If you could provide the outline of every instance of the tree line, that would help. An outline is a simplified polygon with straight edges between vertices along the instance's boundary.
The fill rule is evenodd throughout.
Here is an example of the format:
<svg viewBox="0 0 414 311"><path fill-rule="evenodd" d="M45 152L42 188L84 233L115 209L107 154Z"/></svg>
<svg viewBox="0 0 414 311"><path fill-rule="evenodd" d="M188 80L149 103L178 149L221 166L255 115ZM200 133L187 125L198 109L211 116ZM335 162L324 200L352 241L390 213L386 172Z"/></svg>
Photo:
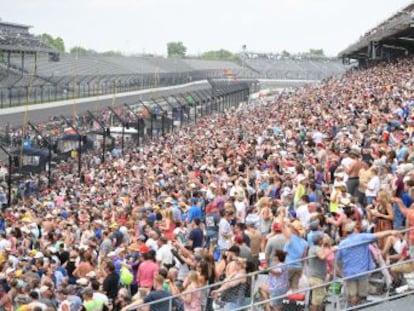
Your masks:
<svg viewBox="0 0 414 311"><path fill-rule="evenodd" d="M182 41L173 41L167 43L167 54L169 58L182 58L189 57L207 60L236 61L234 62L240 61L240 57L239 53L233 53L230 51L223 49L206 51L199 55L187 55L187 48ZM43 33L37 37L55 49L60 53L65 53L67 52L73 55L81 56L90 55L115 56L124 56L123 52L111 50L103 52L100 52L80 46L75 46L66 51L64 40L60 37L55 37L47 33ZM307 52L295 54L289 52L285 50L277 54L284 58L286 58L298 55L304 55L321 57L325 57L323 49L310 49ZM245 46L243 46L244 50Z"/></svg>

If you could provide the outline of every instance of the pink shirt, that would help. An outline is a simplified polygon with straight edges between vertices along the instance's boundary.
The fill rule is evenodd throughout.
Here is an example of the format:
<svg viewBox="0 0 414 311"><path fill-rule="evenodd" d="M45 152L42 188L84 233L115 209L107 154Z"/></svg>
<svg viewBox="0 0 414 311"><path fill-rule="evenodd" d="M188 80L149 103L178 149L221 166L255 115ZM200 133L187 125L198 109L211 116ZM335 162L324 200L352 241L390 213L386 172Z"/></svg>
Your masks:
<svg viewBox="0 0 414 311"><path fill-rule="evenodd" d="M143 262L142 262L139 267L137 273L137 283L139 287L148 288L152 288L153 286L153 280L156 273L158 272L159 268L158 264L154 262L151 260L147 260Z"/></svg>

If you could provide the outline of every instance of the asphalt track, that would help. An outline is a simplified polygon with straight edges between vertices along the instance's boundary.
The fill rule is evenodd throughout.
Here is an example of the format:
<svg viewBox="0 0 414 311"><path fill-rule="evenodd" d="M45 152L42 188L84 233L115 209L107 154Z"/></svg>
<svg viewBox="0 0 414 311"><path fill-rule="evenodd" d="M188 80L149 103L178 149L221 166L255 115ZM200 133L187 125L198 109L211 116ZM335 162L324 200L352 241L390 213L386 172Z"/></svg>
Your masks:
<svg viewBox="0 0 414 311"><path fill-rule="evenodd" d="M72 116L75 112L79 115L86 114L87 110L97 113L106 107L123 105L124 103L131 104L136 104L138 99L145 101L154 98L159 98L162 96L167 96L181 93L185 93L202 89L206 89L210 87L207 81L198 81L182 85L144 90L125 93L113 94L94 97L67 100L35 105L6 108L0 110L0 127L4 127L8 122L11 127L15 127L22 126L27 120L35 124L46 121L53 116Z"/></svg>

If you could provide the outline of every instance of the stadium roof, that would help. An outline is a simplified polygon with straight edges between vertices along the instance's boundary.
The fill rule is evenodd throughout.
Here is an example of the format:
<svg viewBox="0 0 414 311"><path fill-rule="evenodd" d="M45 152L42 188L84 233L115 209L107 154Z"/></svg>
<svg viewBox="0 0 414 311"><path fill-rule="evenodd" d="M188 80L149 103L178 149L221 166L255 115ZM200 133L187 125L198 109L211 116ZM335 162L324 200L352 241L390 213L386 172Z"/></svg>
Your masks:
<svg viewBox="0 0 414 311"><path fill-rule="evenodd" d="M0 18L0 29L1 27L1 26L5 26L19 28L23 28L27 30L27 29L32 28L32 26L28 25L21 24L8 22L2 21Z"/></svg>
<svg viewBox="0 0 414 311"><path fill-rule="evenodd" d="M338 57L345 57L358 59L365 58L369 58L369 54L368 52L370 44L373 42L379 43L388 47L397 49L401 47L405 49L412 50L414 49L414 2L398 11L386 20L360 37L358 41L339 53Z"/></svg>

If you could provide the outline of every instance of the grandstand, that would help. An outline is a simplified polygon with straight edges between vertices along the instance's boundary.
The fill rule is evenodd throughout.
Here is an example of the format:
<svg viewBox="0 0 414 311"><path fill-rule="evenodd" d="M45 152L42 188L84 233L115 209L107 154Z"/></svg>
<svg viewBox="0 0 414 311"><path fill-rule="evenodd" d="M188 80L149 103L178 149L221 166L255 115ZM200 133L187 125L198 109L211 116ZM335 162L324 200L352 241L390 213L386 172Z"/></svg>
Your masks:
<svg viewBox="0 0 414 311"><path fill-rule="evenodd" d="M0 22L0 107L4 107L32 103L84 97L139 90L154 87L162 87L215 78L234 80L243 79L256 79L260 78L269 79L318 81L331 75L344 73L345 68L336 60L325 59L321 60L299 59L277 59L262 57L240 57L240 64L229 61L216 61L186 58L182 59L144 56L137 57L92 55L82 55L60 54L29 32L30 26L12 23Z"/></svg>
<svg viewBox="0 0 414 311"><path fill-rule="evenodd" d="M246 58L244 61L247 66L259 74L262 78L273 79L309 80L321 80L333 75L343 74L346 68L336 59L330 59L326 58L318 59L311 59L283 58L256 57L252 58Z"/></svg>
<svg viewBox="0 0 414 311"><path fill-rule="evenodd" d="M52 48L45 43L29 33L29 29L31 26L13 23L4 22L0 20L0 50L4 51L33 53L36 52L54 52Z"/></svg>
<svg viewBox="0 0 414 311"><path fill-rule="evenodd" d="M352 44L337 55L347 63L353 60L357 60L360 66L364 66L381 61L389 61L409 54L413 52L414 32L414 3L411 3L394 14L376 27L370 30L360 37L358 41Z"/></svg>

